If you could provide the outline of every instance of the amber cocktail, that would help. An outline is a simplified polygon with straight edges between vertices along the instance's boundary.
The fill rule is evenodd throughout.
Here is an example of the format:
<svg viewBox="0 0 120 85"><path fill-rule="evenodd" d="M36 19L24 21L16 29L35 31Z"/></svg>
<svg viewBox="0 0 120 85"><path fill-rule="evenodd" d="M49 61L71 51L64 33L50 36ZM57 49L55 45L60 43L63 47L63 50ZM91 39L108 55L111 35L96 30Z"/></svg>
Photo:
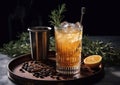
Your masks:
<svg viewBox="0 0 120 85"><path fill-rule="evenodd" d="M64 22L59 26L61 27L55 27L55 34L56 50L56 68L57 72L64 74L74 74L80 72L81 54L82 46L82 32L83 34L82 28L83 30L82 24L81 26L79 22L78 22L74 24L72 23Z"/></svg>

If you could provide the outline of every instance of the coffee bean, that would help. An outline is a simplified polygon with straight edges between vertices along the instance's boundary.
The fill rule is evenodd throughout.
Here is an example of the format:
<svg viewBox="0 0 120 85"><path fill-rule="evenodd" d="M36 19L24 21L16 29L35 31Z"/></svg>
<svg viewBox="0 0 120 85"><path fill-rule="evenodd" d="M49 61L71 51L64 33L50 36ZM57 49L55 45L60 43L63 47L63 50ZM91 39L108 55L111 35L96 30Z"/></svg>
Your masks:
<svg viewBox="0 0 120 85"><path fill-rule="evenodd" d="M50 77L54 79L57 77L52 75Z"/></svg>
<svg viewBox="0 0 120 85"><path fill-rule="evenodd" d="M19 70L23 73L24 73L26 72L22 69Z"/></svg>
<svg viewBox="0 0 120 85"><path fill-rule="evenodd" d="M38 78L39 77L39 73L35 73L32 75Z"/></svg>
<svg viewBox="0 0 120 85"><path fill-rule="evenodd" d="M44 76L40 76L40 78L44 78Z"/></svg>
<svg viewBox="0 0 120 85"><path fill-rule="evenodd" d="M58 80L62 80L62 78L58 76L55 78Z"/></svg>

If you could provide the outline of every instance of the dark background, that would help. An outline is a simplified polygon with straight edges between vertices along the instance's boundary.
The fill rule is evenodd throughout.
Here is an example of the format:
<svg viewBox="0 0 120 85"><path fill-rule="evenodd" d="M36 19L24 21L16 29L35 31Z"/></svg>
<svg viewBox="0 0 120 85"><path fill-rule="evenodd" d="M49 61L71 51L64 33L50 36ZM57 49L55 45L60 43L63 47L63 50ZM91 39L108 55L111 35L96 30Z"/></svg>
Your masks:
<svg viewBox="0 0 120 85"><path fill-rule="evenodd" d="M0 3L0 44L1 47L3 43L6 43L10 41L10 40L14 40L17 39L18 34L23 33L21 32L27 31L27 28L31 26L40 26L38 25L50 26L49 19L48 15L50 15L51 10L55 9L59 5L63 3L67 4L66 5L67 10L65 14L65 18L64 20L71 22L76 22L80 20L81 12L81 7L86 7L86 13L84 16L83 22L84 30L84 35L95 36L100 35L104 36L109 35L107 36L112 35L116 36L120 35L119 29L120 27L120 17L119 8L120 8L118 0L1 0ZM53 34L53 29L52 32Z"/></svg>

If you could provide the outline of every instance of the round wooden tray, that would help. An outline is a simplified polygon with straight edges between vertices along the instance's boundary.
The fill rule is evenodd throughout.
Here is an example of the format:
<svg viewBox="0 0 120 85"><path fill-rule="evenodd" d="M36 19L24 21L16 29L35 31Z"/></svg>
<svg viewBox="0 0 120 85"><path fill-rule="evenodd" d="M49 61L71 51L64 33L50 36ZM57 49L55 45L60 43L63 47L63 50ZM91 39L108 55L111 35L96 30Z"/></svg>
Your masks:
<svg viewBox="0 0 120 85"><path fill-rule="evenodd" d="M26 54L24 55L18 56L18 57L11 60L8 64L8 75L9 79L13 81L15 83L22 85L39 85L37 84L44 85L60 85L58 84L63 85L73 85L73 84L77 85L77 84L79 85L80 84L84 85L89 84L89 85L95 83L100 80L104 77L104 68L102 64L100 64L98 68L94 69L89 69L91 68L87 69L87 68L83 63L81 66L81 72L77 74L73 75L54 75L54 77L46 76L48 77L40 78L40 77L38 78L32 75L33 74L26 71L27 72L21 72L20 69L22 66L24 62L30 61L32 60L31 58L31 54ZM53 55L51 58L51 53L49 54L49 58L46 62L53 66L54 68L55 66L55 58ZM61 79L57 78L59 77L63 78Z"/></svg>

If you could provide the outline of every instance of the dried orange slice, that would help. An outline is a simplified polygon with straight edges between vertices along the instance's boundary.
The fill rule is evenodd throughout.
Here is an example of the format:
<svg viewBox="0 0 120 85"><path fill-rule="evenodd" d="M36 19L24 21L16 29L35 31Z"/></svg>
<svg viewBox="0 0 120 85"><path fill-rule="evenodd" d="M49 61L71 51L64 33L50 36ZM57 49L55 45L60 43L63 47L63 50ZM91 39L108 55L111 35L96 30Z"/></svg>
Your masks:
<svg viewBox="0 0 120 85"><path fill-rule="evenodd" d="M98 67L102 60L102 57L99 55L91 55L89 56L84 59L84 64L92 68L94 68Z"/></svg>

